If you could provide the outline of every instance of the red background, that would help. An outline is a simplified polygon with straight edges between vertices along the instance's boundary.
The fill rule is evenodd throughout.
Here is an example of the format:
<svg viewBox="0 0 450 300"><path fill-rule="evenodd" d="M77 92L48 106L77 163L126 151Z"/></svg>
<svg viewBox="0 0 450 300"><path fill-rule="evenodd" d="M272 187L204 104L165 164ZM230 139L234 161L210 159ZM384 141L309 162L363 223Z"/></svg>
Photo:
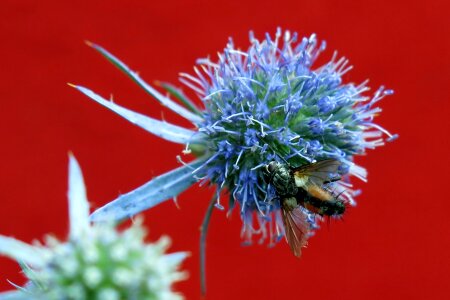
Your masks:
<svg viewBox="0 0 450 300"><path fill-rule="evenodd" d="M324 57L330 57L334 48L347 57L356 68L345 76L346 81L361 82L369 76L373 90L383 83L397 92L382 101L383 112L377 123L400 135L400 139L358 160L369 169L369 183L364 185L357 207L348 212L344 222L333 222L329 228L325 225L311 241L301 260L294 258L284 241L272 250L264 246L240 247L240 223L238 213L228 220L223 212L214 211L208 241L208 299L276 299L318 297L322 299L419 299L444 297L449 294L450 251L448 178L449 114L449 1L428 0L412 1L248 1L244 3L229 1L198 1L194 3L165 1L91 1L87 4L58 1L2 1L0 5L0 81L1 189L0 233L28 241L52 232L62 239L67 232L67 152L72 149L82 166L91 202L95 208L178 165L174 157L181 152L180 146L163 141L134 126L67 86L66 81L84 85L107 97L112 92L116 102L154 117L161 117L185 125L184 121L164 109L82 41L87 39L100 44L121 58L150 82L157 79L177 83L177 72L190 72L195 59L221 51L230 35L245 49L248 45L248 30L253 29L260 39L266 31L273 34L277 25L308 35L315 32L329 43ZM207 190L194 188L180 196L180 211L170 201L145 214L151 240L167 232L174 240L172 250L189 250L193 254L184 265L191 275L189 280L176 286L189 299L199 299L198 230L211 192ZM6 279L22 284L23 280L16 263L0 257L0 291L11 288Z"/></svg>

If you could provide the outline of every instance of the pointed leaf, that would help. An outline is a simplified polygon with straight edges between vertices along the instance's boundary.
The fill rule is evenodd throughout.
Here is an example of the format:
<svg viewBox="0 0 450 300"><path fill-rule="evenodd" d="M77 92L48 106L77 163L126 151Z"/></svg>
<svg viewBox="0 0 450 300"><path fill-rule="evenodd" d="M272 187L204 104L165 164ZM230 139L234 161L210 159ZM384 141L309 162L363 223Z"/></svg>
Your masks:
<svg viewBox="0 0 450 300"><path fill-rule="evenodd" d="M166 91L177 99L181 101L189 110L197 114L197 115L201 115L201 112L193 102L178 88L168 83L164 82L158 82L155 84L162 86Z"/></svg>
<svg viewBox="0 0 450 300"><path fill-rule="evenodd" d="M106 107L123 117L132 123L142 128L147 131L171 142L184 144L190 142L200 141L202 135L194 131L165 122L154 119L127 109L118 105L111 101L108 101L92 91L84 87L69 84L93 100Z"/></svg>
<svg viewBox="0 0 450 300"><path fill-rule="evenodd" d="M166 254L164 257L169 263L173 265L177 265L187 258L191 254L188 252L176 252L174 253Z"/></svg>
<svg viewBox="0 0 450 300"><path fill-rule="evenodd" d="M9 292L4 292L0 293L0 300L30 300L39 299L37 298L36 298L30 294L22 291L7 291Z"/></svg>
<svg viewBox="0 0 450 300"><path fill-rule="evenodd" d="M87 232L89 229L89 206L86 194L86 191L82 173L78 163L73 155L69 153L69 186L68 191L69 207L70 229L70 237L75 238L79 237L83 232Z"/></svg>
<svg viewBox="0 0 450 300"><path fill-rule="evenodd" d="M36 287L42 290L44 289L44 286L42 285L40 277L42 277L42 275L41 275L31 268L30 266L23 262L19 262L19 264L21 268L23 273L28 279L29 280L23 289L27 290L25 289L32 287Z"/></svg>
<svg viewBox="0 0 450 300"><path fill-rule="evenodd" d="M28 291L26 290L27 289L16 284L9 280L7 280L8 283L12 285L12 286L16 288L16 290L24 292L24 293L28 293Z"/></svg>
<svg viewBox="0 0 450 300"><path fill-rule="evenodd" d="M196 124L200 123L203 119L199 116L191 112L185 108L174 102L169 98L164 96L140 78L138 74L133 71L126 65L116 57L112 54L102 47L91 42L87 42L88 45L96 50L127 75L153 97L157 99L162 105L166 106L173 111L183 117L192 122Z"/></svg>
<svg viewBox="0 0 450 300"><path fill-rule="evenodd" d="M140 187L126 194L120 196L116 199L94 212L91 216L91 220L95 222L104 221L116 221L133 216L145 210L157 205L166 200L175 197L195 183L196 181L192 174L192 170L200 166L205 161L198 159L190 163L157 177Z"/></svg>
<svg viewBox="0 0 450 300"><path fill-rule="evenodd" d="M0 235L0 255L7 256L17 261L24 262L32 266L36 267L40 267L45 264L48 252L42 248L38 248L25 243L20 241L13 238L7 237Z"/></svg>

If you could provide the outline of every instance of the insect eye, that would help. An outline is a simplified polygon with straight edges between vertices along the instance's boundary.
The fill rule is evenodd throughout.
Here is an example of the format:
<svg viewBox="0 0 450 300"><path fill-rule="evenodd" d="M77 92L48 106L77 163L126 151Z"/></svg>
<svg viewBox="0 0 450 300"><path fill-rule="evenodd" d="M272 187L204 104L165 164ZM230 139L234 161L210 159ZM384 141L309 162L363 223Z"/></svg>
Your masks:
<svg viewBox="0 0 450 300"><path fill-rule="evenodd" d="M267 170L271 173L275 172L277 168L277 162L273 161L271 162L267 165Z"/></svg>

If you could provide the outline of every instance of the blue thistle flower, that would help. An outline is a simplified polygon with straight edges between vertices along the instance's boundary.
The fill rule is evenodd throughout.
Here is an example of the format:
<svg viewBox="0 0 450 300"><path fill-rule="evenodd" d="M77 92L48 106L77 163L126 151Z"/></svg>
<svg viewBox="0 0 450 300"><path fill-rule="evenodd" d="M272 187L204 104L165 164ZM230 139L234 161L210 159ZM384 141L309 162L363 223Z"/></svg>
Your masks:
<svg viewBox="0 0 450 300"><path fill-rule="evenodd" d="M168 84L161 85L171 95L182 102L183 106L164 96L144 81L117 58L98 45L88 43L124 72L162 104L190 121L196 129L188 129L144 116L126 109L81 86L73 86L92 99L153 134L175 143L186 144L185 152L193 152L199 158L189 163L184 163L181 167L154 179L133 191L120 197L96 211L91 217L96 222L105 218L121 219L132 216L177 195L198 181L216 186L216 193L209 207L203 224L202 241L204 241L207 226L213 206L223 209L220 199L223 191L229 191L229 211L238 203L243 223L242 235L247 243L251 243L253 235L260 234L260 242L267 240L271 246L285 234L281 220L279 204L270 202L274 192L264 181L261 168L273 160L285 160L294 166L329 158L339 159L343 164L338 171L347 178L332 187L353 205L355 193L348 181L350 174L366 181L366 170L353 162L353 157L384 144L383 134L390 140L396 138L372 120L382 110L375 105L384 97L393 93L380 87L372 97L367 96L367 81L357 85L350 83L343 83L342 76L352 68L345 57L338 59L336 52L328 63L319 67L312 66L325 47L325 42L319 43L315 35L298 40L298 34L278 29L273 39L268 33L263 41L258 40L250 32L250 46L246 52L235 47L231 38L216 62L207 58L198 60L194 75L180 73L180 81L194 91L202 102L202 108L198 107L178 89ZM312 229L317 227L316 216L305 210Z"/></svg>

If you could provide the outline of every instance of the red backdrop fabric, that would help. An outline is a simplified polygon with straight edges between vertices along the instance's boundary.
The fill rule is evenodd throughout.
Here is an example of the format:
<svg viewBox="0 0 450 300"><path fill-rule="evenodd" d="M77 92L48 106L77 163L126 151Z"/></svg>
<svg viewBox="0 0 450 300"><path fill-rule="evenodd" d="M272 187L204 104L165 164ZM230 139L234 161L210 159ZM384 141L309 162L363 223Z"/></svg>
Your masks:
<svg viewBox="0 0 450 300"><path fill-rule="evenodd" d="M207 255L208 299L282 299L318 297L324 299L439 299L449 295L448 272L450 268L449 199L447 188L449 176L449 91L450 65L448 1L433 0L403 1L182 1L92 1L81 3L62 1L3 1L0 5L1 66L0 71L0 160L0 188L1 192L0 233L29 242L50 233L64 239L68 230L67 201L67 152L72 150L81 164L92 206L96 208L178 165L175 158L183 148L146 133L67 86L66 81L86 86L105 96L113 93L115 102L142 113L186 125L185 121L166 110L82 41L89 40L98 43L122 59L148 81L160 80L177 83L178 72L190 72L197 58L215 54L223 49L230 35L244 50L248 45L248 32L251 28L260 39L265 32L274 33L277 26L308 36L314 32L329 45L321 60L329 59L335 49L350 59L355 69L345 75L345 80L359 82L369 78L372 91L382 84L395 90L395 94L382 101L383 112L378 119L379 124L400 135L399 139L357 160L369 170L369 183L354 181L364 192L357 200L358 206L349 210L344 220L325 224L311 240L301 259L294 258L284 240L275 249L256 244L250 247L241 247L239 213L234 213L229 219L224 212L214 210L208 238ZM199 299L199 230L212 190L194 187L179 197L179 209L170 201L144 213L150 241L168 233L173 239L172 251L187 250L193 254L183 265L190 274L189 280L177 284L177 289L191 299ZM0 256L0 290L12 289L5 279L21 284L24 280L16 263Z"/></svg>

